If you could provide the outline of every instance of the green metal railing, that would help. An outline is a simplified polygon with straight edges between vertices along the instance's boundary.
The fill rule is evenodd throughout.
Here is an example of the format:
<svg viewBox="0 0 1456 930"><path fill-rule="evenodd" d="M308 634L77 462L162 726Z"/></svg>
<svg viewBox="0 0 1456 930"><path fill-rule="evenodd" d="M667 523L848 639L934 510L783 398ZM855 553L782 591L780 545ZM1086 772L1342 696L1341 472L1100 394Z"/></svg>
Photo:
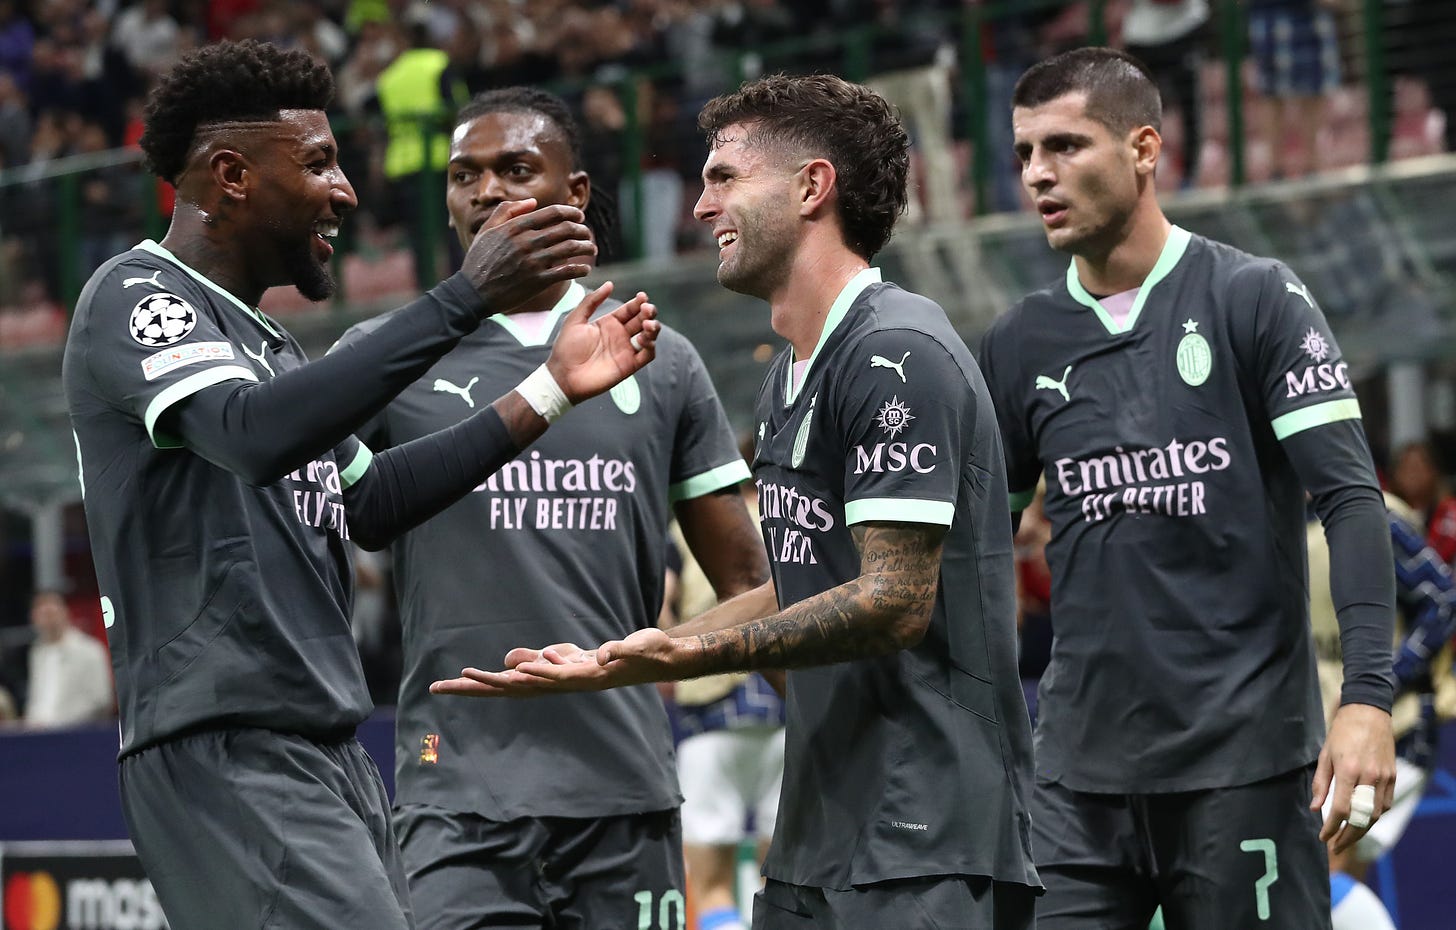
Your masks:
<svg viewBox="0 0 1456 930"><path fill-rule="evenodd" d="M970 5L940 25L957 46L960 74L957 89L964 118L954 134L970 142L975 154L966 183L973 194L976 213L989 212L996 160L986 155L997 142L991 121L1007 119L988 82L987 39L1013 18L1064 5L1063 0L1000 0ZM86 231L81 193L87 173L126 165L141 173L139 153L119 150L0 171L0 199L17 190L39 190L50 207L45 243L58 258L54 295L67 307L73 305L86 276L78 243ZM713 62L693 62L694 71L709 66L722 76L720 91L758 73L789 69L807 56L855 81L868 78L874 65L876 41L884 36L872 26L862 25L819 34L791 37L719 56ZM644 159L649 152L651 122L642 112L648 86L681 81L690 69L678 63L665 62L631 71L597 85L614 89L626 118L619 140L625 184L624 241L630 259L644 255ZM1246 178L1242 64L1247 43L1245 16L1238 0L1215 0L1210 30L1215 30L1225 70L1231 186L1242 186ZM1381 0L1363 0L1363 30L1359 38L1369 101L1370 160L1379 164L1388 157L1393 119L1384 47ZM417 262L418 285L424 287L438 279L438 257L444 253L444 172L427 172L423 180L418 225L408 232L408 243L417 256L436 258ZM163 220L150 182L145 182L137 237L163 235ZM1088 41L1105 41L1106 0L1092 0L1088 8ZM428 153L431 134L448 130L444 114L436 114L420 122ZM551 88L571 95L583 91L589 84L562 82ZM14 217L0 216L0 234L8 235ZM339 249L341 258L354 248L347 233ZM340 135L353 125L342 120L335 123Z"/></svg>

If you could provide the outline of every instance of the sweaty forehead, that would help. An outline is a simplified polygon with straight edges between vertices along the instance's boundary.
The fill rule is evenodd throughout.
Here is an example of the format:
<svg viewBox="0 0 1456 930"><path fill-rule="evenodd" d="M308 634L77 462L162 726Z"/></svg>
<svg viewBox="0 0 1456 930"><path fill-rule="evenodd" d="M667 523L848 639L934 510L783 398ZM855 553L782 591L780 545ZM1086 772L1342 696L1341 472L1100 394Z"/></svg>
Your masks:
<svg viewBox="0 0 1456 930"><path fill-rule="evenodd" d="M569 156L567 141L563 133L553 120L542 114L530 111L497 111L484 114L457 126L452 135L451 158L484 157L495 151L526 152L539 152L565 158Z"/></svg>
<svg viewBox="0 0 1456 930"><path fill-rule="evenodd" d="M332 144L334 138L326 113L321 110L286 109L279 111L278 130L280 137L305 145Z"/></svg>

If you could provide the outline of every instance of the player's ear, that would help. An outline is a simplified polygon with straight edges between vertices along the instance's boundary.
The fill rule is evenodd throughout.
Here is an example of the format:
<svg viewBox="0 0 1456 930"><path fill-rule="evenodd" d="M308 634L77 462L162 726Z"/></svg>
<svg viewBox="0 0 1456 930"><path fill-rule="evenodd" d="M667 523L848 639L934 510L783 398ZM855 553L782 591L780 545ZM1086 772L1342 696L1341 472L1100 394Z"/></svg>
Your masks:
<svg viewBox="0 0 1456 930"><path fill-rule="evenodd" d="M575 171L570 174L567 180L568 194L567 203L584 211L590 199L591 193L591 182L587 171Z"/></svg>
<svg viewBox="0 0 1456 930"><path fill-rule="evenodd" d="M1135 168L1140 175L1152 175L1157 167L1161 152L1162 140L1157 130L1151 126L1142 126L1132 132L1132 140Z"/></svg>
<svg viewBox="0 0 1456 930"><path fill-rule="evenodd" d="M230 199L242 201L247 199L249 189L255 179L256 169L243 153L230 149L217 149L209 156L209 169L214 182L224 196Z"/></svg>
<svg viewBox="0 0 1456 930"><path fill-rule="evenodd" d="M816 158L807 162L800 170L795 180L796 188L795 193L800 205L799 214L806 216L819 212L832 198L835 189L837 174L833 164L826 159Z"/></svg>

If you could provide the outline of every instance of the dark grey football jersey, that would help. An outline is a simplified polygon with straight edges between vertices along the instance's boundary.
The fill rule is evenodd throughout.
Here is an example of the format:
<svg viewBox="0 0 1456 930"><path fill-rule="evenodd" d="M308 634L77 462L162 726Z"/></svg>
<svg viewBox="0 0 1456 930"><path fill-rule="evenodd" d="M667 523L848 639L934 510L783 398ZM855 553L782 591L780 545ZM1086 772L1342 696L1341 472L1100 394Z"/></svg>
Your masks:
<svg viewBox="0 0 1456 930"><path fill-rule="evenodd" d="M1309 635L1303 489L1279 440L1312 429L1337 452L1371 461L1359 430L1319 428L1360 417L1345 362L1313 297L1287 267L1175 228L1123 326L1118 326L1079 282L1073 262L1064 281L1027 297L990 328L980 358L1002 423L1014 510L1028 502L1040 474L1045 473L1055 638L1050 665L1041 682L1037 744L1038 777L1087 792L1171 792L1250 783L1306 764L1317 756L1324 731Z"/></svg>
<svg viewBox="0 0 1456 930"><path fill-rule="evenodd" d="M404 631L405 665L397 718L397 800L506 820L527 816L595 817L666 809L679 803L670 730L660 697L652 685L523 701L471 700L431 695L430 682L457 675L463 664L498 664L510 648L568 641L591 647L656 623L662 592L669 505L739 483L750 476L702 361L686 338L665 327L658 340L655 361L610 391L574 409L473 493L405 536L395 546L396 579ZM574 283L553 311L543 339L534 339L507 316L492 317L403 393L360 434L372 447L387 448L452 425L509 391L546 359L563 317L586 293ZM382 318L360 324L344 336L345 341L378 325Z"/></svg>
<svg viewBox="0 0 1456 930"><path fill-rule="evenodd" d="M833 305L799 389L790 389L791 350L776 359L757 401L758 439L754 465L762 524L780 605L785 607L859 577L862 563L849 527L871 521L947 526L938 592L928 631L920 644L892 655L789 672L784 786L766 876L786 883L835 888L907 877L946 874L981 875L1015 883L1038 884L1030 853L1027 807L1032 769L1030 725L1016 670L1014 588L1003 457L988 393L970 353L936 304L881 280L873 268L852 280Z"/></svg>
<svg viewBox="0 0 1456 930"><path fill-rule="evenodd" d="M100 267L80 295L64 354L63 379L76 442L86 514L117 685L123 755L184 731L210 726L252 726L310 735L333 735L353 728L372 710L349 624L352 577L342 492L368 464L369 452L354 439L273 484L259 488L194 454L155 427L165 409L207 387L229 381L259 381L306 362L301 348L282 328L185 265L150 240Z"/></svg>

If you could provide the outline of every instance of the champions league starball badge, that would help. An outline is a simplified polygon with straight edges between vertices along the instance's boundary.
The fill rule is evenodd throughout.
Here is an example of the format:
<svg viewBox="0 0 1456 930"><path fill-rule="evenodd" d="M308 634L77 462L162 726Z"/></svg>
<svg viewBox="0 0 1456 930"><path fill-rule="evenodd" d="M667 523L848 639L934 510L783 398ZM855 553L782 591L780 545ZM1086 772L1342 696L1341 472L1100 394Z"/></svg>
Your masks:
<svg viewBox="0 0 1456 930"><path fill-rule="evenodd" d="M130 316L129 327L132 338L141 345L150 348L157 348L171 345L186 337L196 326L197 314L187 301L180 297L169 293L157 293L145 297L136 304Z"/></svg>

